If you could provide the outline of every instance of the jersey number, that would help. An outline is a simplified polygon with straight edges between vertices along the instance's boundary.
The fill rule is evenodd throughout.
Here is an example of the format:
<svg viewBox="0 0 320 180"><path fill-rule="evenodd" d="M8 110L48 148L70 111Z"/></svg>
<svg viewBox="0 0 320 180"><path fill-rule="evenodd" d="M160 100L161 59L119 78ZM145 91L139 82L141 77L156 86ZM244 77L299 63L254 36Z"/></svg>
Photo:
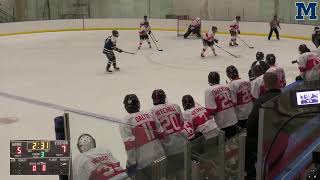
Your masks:
<svg viewBox="0 0 320 180"><path fill-rule="evenodd" d="M231 99L229 94L225 93L221 93L217 98L217 109L218 113L220 111L222 111L229 108L233 106Z"/></svg>
<svg viewBox="0 0 320 180"><path fill-rule="evenodd" d="M150 122L146 122L142 124L142 126L145 132L146 138L147 136L148 141L151 141L155 139L154 129L153 128Z"/></svg>
<svg viewBox="0 0 320 180"><path fill-rule="evenodd" d="M179 121L181 121L180 116L175 114L171 114L171 115L160 118L160 121L167 134L171 134L175 132L177 132L182 129L181 128Z"/></svg>

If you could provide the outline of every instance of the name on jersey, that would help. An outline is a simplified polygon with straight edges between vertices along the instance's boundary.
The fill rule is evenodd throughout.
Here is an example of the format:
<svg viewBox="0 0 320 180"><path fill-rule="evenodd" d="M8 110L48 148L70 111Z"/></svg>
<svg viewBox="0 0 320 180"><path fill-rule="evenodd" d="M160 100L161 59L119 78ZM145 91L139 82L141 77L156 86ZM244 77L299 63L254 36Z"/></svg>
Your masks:
<svg viewBox="0 0 320 180"><path fill-rule="evenodd" d="M213 90L214 95L216 96L222 93L223 92L229 91L229 88L225 86L220 86L222 87L219 87Z"/></svg>
<svg viewBox="0 0 320 180"><path fill-rule="evenodd" d="M109 157L107 156L101 156L94 158L91 162L94 164L98 164L104 161L105 161L109 160Z"/></svg>
<svg viewBox="0 0 320 180"><path fill-rule="evenodd" d="M199 112L203 111L205 109L202 107L199 107L195 108L192 112L193 117L195 115Z"/></svg>
<svg viewBox="0 0 320 180"><path fill-rule="evenodd" d="M135 118L136 121L138 122L142 121L146 119L150 119L150 115L148 114L143 114L141 115L140 115L136 117Z"/></svg>
<svg viewBox="0 0 320 180"><path fill-rule="evenodd" d="M245 82L241 83L239 87L239 91L242 92L249 90L250 90L250 82Z"/></svg>
<svg viewBox="0 0 320 180"><path fill-rule="evenodd" d="M156 111L155 115L156 113L156 116L161 116L163 114L171 112L175 112L176 110L174 106L168 106L168 107L160 109L161 110Z"/></svg>

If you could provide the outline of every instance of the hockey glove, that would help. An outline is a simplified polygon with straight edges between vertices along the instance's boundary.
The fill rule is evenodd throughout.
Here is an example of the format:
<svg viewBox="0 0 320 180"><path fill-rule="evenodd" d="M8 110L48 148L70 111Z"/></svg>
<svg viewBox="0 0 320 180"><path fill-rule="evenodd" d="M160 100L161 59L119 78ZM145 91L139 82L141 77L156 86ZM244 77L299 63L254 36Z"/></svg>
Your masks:
<svg viewBox="0 0 320 180"><path fill-rule="evenodd" d="M298 76L294 79L297 81L302 81L304 79L300 76Z"/></svg>
<svg viewBox="0 0 320 180"><path fill-rule="evenodd" d="M217 43L218 43L218 39L214 39L214 42Z"/></svg>
<svg viewBox="0 0 320 180"><path fill-rule="evenodd" d="M122 53L124 51L120 49L116 50L120 53Z"/></svg>
<svg viewBox="0 0 320 180"><path fill-rule="evenodd" d="M147 33L150 35L151 34L151 30Z"/></svg>
<svg viewBox="0 0 320 180"><path fill-rule="evenodd" d="M127 163L126 173L129 174L127 175L131 177L135 175L137 170L137 164L135 164L130 166L129 167Z"/></svg>
<svg viewBox="0 0 320 180"><path fill-rule="evenodd" d="M240 30L238 30L237 33L240 34Z"/></svg>

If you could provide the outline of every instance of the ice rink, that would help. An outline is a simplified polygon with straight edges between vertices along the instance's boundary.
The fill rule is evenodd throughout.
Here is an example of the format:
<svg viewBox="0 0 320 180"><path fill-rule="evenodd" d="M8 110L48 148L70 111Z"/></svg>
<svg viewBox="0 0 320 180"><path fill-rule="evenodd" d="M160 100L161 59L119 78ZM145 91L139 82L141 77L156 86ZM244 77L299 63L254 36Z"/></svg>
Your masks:
<svg viewBox="0 0 320 180"><path fill-rule="evenodd" d="M293 82L298 73L298 66L290 62L298 57L298 45L305 43L312 49L311 42L284 38L279 41L275 40L268 41L266 37L250 36L241 36L248 44L253 45L255 49L249 49L239 40L240 47L228 47L229 36L217 34L220 46L241 57L236 59L217 48L218 57L214 57L208 48L205 58L201 58L202 42L198 39L192 39L185 40L176 36L176 32L154 32L159 41L159 45L165 51L161 52L156 50L154 44L152 49L148 48L146 42L136 55L116 53L118 65L122 70L111 74L105 74L106 58L102 51L105 38L110 35L110 31L80 31L76 32L67 32L45 33L0 37L0 92L7 93L87 111L119 118L125 117L126 113L122 103L125 95L129 93L135 93L140 98L142 109L148 109L152 107L151 93L154 89L161 88L167 93L168 101L181 104L181 97L186 94L191 94L200 104L204 103L204 90L208 87L207 76L210 71L216 71L220 73L222 83L226 82L225 68L230 65L236 65L243 79L248 79L248 70L254 60L257 51L261 51L267 54L272 52L276 55L278 64L285 69L288 84ZM62 112L55 110L8 99L0 96L0 134L2 139L0 149L0 174L2 180L58 180L57 176L26 176L9 176L9 139L55 139L53 118L62 114ZM120 31L120 36L118 42L118 47L128 51L136 52L138 44L138 31ZM14 117L15 121L11 122L3 117Z"/></svg>

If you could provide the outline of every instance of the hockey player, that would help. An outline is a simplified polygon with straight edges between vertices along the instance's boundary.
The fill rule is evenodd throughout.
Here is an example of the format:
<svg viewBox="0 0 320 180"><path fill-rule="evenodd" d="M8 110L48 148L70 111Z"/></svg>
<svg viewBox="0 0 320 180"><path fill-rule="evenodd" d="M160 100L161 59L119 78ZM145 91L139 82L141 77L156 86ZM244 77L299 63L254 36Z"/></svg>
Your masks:
<svg viewBox="0 0 320 180"><path fill-rule="evenodd" d="M231 97L231 93L230 88L226 85L221 85L220 82L220 76L218 72L210 72L208 76L208 82L210 86L210 87L206 89L205 94L205 108L206 108L208 112L210 117L214 116L214 118L219 128L225 132L225 134L226 138L230 138L235 135L236 135L238 129L236 125L237 122L237 118L235 112L233 103Z"/></svg>
<svg viewBox="0 0 320 180"><path fill-rule="evenodd" d="M253 71L255 71L255 66L258 64L261 68L263 75L270 67L264 60L263 62L264 58L264 53L262 52L257 52L256 55L256 61L253 62L251 66L248 75L249 73L249 77L250 81L252 81L256 78L255 74L257 74Z"/></svg>
<svg viewBox="0 0 320 180"><path fill-rule="evenodd" d="M266 92L266 90L264 84L263 78L263 74L265 74L264 70L260 64L261 63L258 63L254 65L253 70L255 78L255 79L251 81L251 94L254 99L255 100ZM263 61L258 61L261 62Z"/></svg>
<svg viewBox="0 0 320 180"><path fill-rule="evenodd" d="M320 58L316 53L312 52L310 52L310 49L304 44L303 44L299 46L299 50L300 56L298 60L299 67L300 73L300 77L303 79L307 80L311 80L315 78L315 77L313 76L319 76L319 71L320 68L318 64L320 63ZM316 78L317 80L318 78L316 77Z"/></svg>
<svg viewBox="0 0 320 180"><path fill-rule="evenodd" d="M183 119L191 124L196 133L200 133L204 135L207 139L217 136L219 133L219 129L213 117L209 118L209 114L205 108L199 105L196 105L192 96L190 95L187 95L183 96L182 101L183 107L185 111L183 113Z"/></svg>
<svg viewBox="0 0 320 180"><path fill-rule="evenodd" d="M130 179L125 172L125 170L120 166L120 162L116 159L114 157L111 152L106 149L96 148L96 142L94 138L89 134L83 134L79 136L77 144L78 149L81 154L76 157L73 162L73 179L80 180L126 180Z"/></svg>
<svg viewBox="0 0 320 180"><path fill-rule="evenodd" d="M146 14L143 18L143 19L140 23L140 27L145 25L146 21L147 22L149 23L147 15Z"/></svg>
<svg viewBox="0 0 320 180"><path fill-rule="evenodd" d="M215 44L213 43L218 43L218 41L219 40L215 39L215 34L217 31L217 27L213 26L212 26L211 30L208 32L203 34L202 40L203 42L203 46L204 46L202 51L201 53L201 57L205 57L204 54L207 48L210 47L214 55L214 56L218 56L217 55L213 46Z"/></svg>
<svg viewBox="0 0 320 180"><path fill-rule="evenodd" d="M161 89L155 89L152 94L152 98L154 106L151 110L154 116L161 124L165 132L165 136L163 140L162 140L167 157L170 165L168 168L168 173L170 176L174 176L178 179L183 179L182 176L183 172L180 164L183 157L183 149L187 142L187 138L184 132L183 123L184 122L182 113L179 105L166 102L166 96L165 92Z"/></svg>
<svg viewBox="0 0 320 180"><path fill-rule="evenodd" d="M191 24L189 26L187 31L184 35L185 40L192 32L192 34L196 34L198 38L201 38L201 21L199 17L197 17L197 18L193 20Z"/></svg>
<svg viewBox="0 0 320 180"><path fill-rule="evenodd" d="M165 156L164 150L160 140L163 136L164 131L160 124L153 116L150 112L140 111L140 102L138 98L135 94L126 95L123 101L126 111L130 114L124 118L124 122L120 126L120 132L124 143L127 156L127 165L128 169L132 169L137 168L136 179L147 180L151 179L151 172L148 167L152 162Z"/></svg>
<svg viewBox="0 0 320 180"><path fill-rule="evenodd" d="M148 35L152 34L151 33L150 26L149 27L149 22L148 21L144 22L144 25L140 26L139 34L140 38L140 40L138 48L140 51L143 41L146 40L149 46L150 49L151 47L151 45L150 40Z"/></svg>
<svg viewBox="0 0 320 180"><path fill-rule="evenodd" d="M240 28L239 24L241 20L241 17L240 16L236 16L236 18L232 23L230 26L230 30L231 40L229 44L231 46L238 46L237 39L238 34L240 34Z"/></svg>
<svg viewBox="0 0 320 180"><path fill-rule="evenodd" d="M314 45L318 48L320 45L320 27L315 27L314 29L314 33L312 35L312 41Z"/></svg>
<svg viewBox="0 0 320 180"><path fill-rule="evenodd" d="M106 54L106 55L108 59L108 63L106 68L106 72L108 73L112 73L113 72L110 69L112 63L115 71L119 71L120 69L116 64L116 58L114 52L114 50L120 53L124 52L116 46L117 40L117 39L119 36L119 32L117 30L113 30L112 32L112 36L109 36L105 41L105 43L103 53Z"/></svg>
<svg viewBox="0 0 320 180"><path fill-rule="evenodd" d="M286 79L284 69L280 67L275 65L276 63L276 58L274 54L267 54L266 59L266 61L270 67L267 71L267 72L271 72L276 74L278 78L278 82L279 88L284 88L286 85Z"/></svg>
<svg viewBox="0 0 320 180"><path fill-rule="evenodd" d="M235 106L235 111L237 116L238 122L237 126L238 125L242 128L246 128L248 117L253 107L253 100L251 94L251 85L249 81L244 80L239 77L239 74L237 69L235 66L231 65L226 68L226 73L227 77L232 81L228 84L231 92L231 98Z"/></svg>

